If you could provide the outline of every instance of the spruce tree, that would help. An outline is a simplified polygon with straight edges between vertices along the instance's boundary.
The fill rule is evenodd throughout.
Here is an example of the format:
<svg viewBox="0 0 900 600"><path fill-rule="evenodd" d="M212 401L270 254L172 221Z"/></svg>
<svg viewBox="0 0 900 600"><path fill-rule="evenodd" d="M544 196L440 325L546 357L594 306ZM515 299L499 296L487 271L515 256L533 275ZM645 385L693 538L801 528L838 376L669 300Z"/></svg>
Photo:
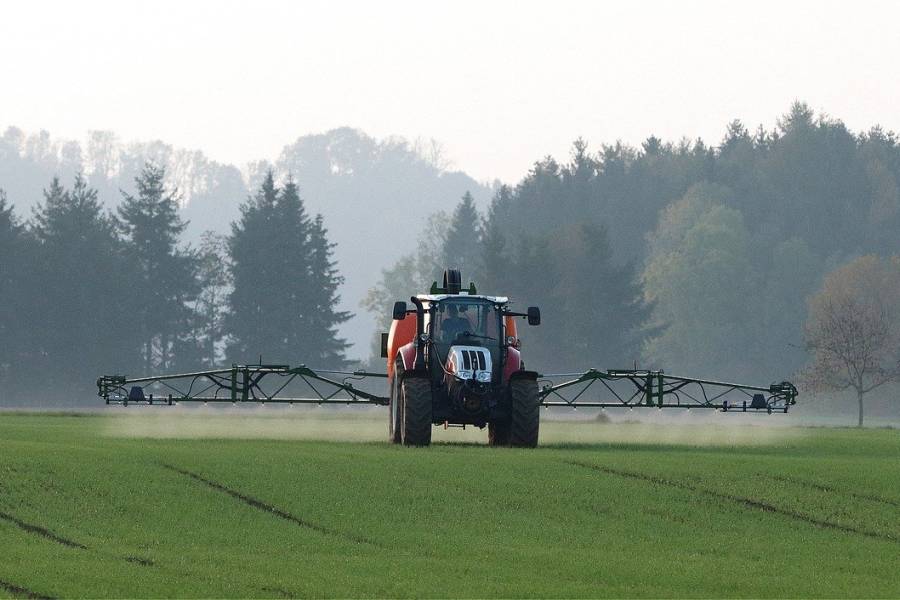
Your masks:
<svg viewBox="0 0 900 600"><path fill-rule="evenodd" d="M30 322L36 317L31 310L31 304L28 300L27 280L26 275L33 259L29 254L30 247L27 242L25 229L19 222L7 200L5 192L0 188L0 317L0 401L8 393L13 382L21 379L23 374L19 371L20 361L28 355L30 343L28 329Z"/></svg>
<svg viewBox="0 0 900 600"><path fill-rule="evenodd" d="M129 302L134 294L123 278L130 270L124 255L122 241L118 236L113 218L102 211L95 190L88 187L84 177L77 175L72 191L65 190L56 177L44 194L44 202L36 208L31 228L38 244L33 269L41 288L31 295L35 310L42 317L34 324L33 337L38 349L33 365L40 370L52 388L68 399L74 394L90 393L97 374L131 371L135 366L137 355Z"/></svg>
<svg viewBox="0 0 900 600"><path fill-rule="evenodd" d="M310 288L314 293L312 309L309 320L310 340L320 340L310 348L310 356L315 358L317 364L334 368L342 365L344 361L344 352L348 345L345 341L337 336L337 327L352 317L349 312L335 310L340 300L338 289L343 282L332 256L335 244L328 241L323 217L317 213L310 229Z"/></svg>
<svg viewBox="0 0 900 600"><path fill-rule="evenodd" d="M227 354L234 362L251 362L261 356L265 362L323 364L336 366L342 363L346 343L337 337L336 327L350 316L334 309L338 300L337 289L341 282L332 257L333 244L328 242L321 216L310 222L296 183L290 178L281 190L276 187L273 174L269 171L256 195L243 204L241 220L233 225L229 240L230 266L233 283L225 325L229 340Z"/></svg>
<svg viewBox="0 0 900 600"><path fill-rule="evenodd" d="M225 328L229 340L226 354L231 361L244 363L251 362L263 353L274 358L276 340L280 337L282 323L278 321L282 314L280 307L279 273L281 269L279 262L282 253L276 237L277 221L276 206L278 191L275 185L273 174L270 169L255 196L242 205L240 222L232 223L232 231L229 240L230 266L233 288L229 297L229 311L225 319Z"/></svg>
<svg viewBox="0 0 900 600"><path fill-rule="evenodd" d="M496 295L506 295L510 293L508 288L511 283L509 279L511 269L509 264L510 260L509 251L510 241L506 238L509 226L508 212L511 206L512 198L511 188L503 184L497 191L492 201L483 229L481 243L480 267L476 284L480 292Z"/></svg>
<svg viewBox="0 0 900 600"><path fill-rule="evenodd" d="M444 242L443 249L444 268L455 268L460 270L463 278L463 286L479 277L482 265L481 250L481 219L470 193L466 192L461 201L454 210Z"/></svg>
<svg viewBox="0 0 900 600"><path fill-rule="evenodd" d="M132 291L135 307L135 320L140 337L144 366L148 373L172 368L175 363L175 347L187 351L183 341L194 338L191 330L195 324L195 316L189 305L199 293L198 274L199 262L195 252L179 247L179 237L187 225L179 216L178 196L175 191L166 191L164 183L165 169L148 162L135 180L137 192L134 196L123 192L123 200L118 211L128 243L128 252L136 270Z"/></svg>

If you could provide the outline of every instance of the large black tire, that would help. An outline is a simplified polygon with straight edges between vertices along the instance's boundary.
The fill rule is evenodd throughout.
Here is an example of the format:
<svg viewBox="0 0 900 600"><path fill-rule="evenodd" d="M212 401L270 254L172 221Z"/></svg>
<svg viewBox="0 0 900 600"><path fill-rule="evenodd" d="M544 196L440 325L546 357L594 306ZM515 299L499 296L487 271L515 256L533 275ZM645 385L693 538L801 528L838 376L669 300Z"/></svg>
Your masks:
<svg viewBox="0 0 900 600"><path fill-rule="evenodd" d="M527 378L517 378L510 381L511 418L509 424L509 445L513 447L533 448L537 446L539 432L540 410L540 401L537 381Z"/></svg>
<svg viewBox="0 0 900 600"><path fill-rule="evenodd" d="M432 394L430 381L425 377L415 377L405 376L401 384L401 442L407 446L427 446L431 444L432 422Z"/></svg>
<svg viewBox="0 0 900 600"><path fill-rule="evenodd" d="M402 372L399 364L394 370L394 376L391 383L388 411L389 431L389 442L397 444L401 443L401 421L402 397L399 383Z"/></svg>

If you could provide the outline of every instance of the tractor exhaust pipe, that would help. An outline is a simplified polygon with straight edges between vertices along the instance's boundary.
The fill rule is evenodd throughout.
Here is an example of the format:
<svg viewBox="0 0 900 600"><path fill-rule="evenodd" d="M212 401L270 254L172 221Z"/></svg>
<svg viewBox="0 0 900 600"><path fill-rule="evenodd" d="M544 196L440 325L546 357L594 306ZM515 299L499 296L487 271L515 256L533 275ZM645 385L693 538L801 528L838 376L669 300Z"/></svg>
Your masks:
<svg viewBox="0 0 900 600"><path fill-rule="evenodd" d="M413 295L410 300L416 306L416 316L417 320L416 329L416 355L414 363L414 371L425 370L425 358L424 356L425 344L423 340L424 328L424 307L422 301Z"/></svg>

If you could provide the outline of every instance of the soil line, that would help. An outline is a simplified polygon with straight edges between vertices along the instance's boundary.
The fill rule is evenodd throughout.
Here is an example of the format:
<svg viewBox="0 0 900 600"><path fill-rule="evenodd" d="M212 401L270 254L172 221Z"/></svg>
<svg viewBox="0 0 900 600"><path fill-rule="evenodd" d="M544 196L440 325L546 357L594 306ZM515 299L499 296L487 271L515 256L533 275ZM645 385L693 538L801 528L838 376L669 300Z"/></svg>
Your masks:
<svg viewBox="0 0 900 600"><path fill-rule="evenodd" d="M165 463L161 463L162 467L190 478L211 488L224 493L252 507L269 513L300 526L320 533L343 538L356 543L379 546L376 542L363 537L332 529L293 515L279 508L225 486L215 481L203 477L197 474Z"/></svg>
<svg viewBox="0 0 900 600"><path fill-rule="evenodd" d="M24 597L37 600L54 600L53 597L42 595L20 586L15 585L6 581L0 580L0 589L5 591L14 596Z"/></svg>
<svg viewBox="0 0 900 600"><path fill-rule="evenodd" d="M774 475L764 475L763 476L769 479L792 484L828 493L843 494L859 499L885 504L891 506L900 507L900 502L875 495L863 494L850 491L842 491L827 485L790 477Z"/></svg>
<svg viewBox="0 0 900 600"><path fill-rule="evenodd" d="M14 524L24 531L38 535L68 547L86 550L87 547L79 543L62 537L43 527L25 522L12 515L4 512L0 512L0 518Z"/></svg>
<svg viewBox="0 0 900 600"><path fill-rule="evenodd" d="M747 507L777 514L820 527L851 533L867 537L896 543L900 540L891 535L857 528L819 519L754 499L722 493L692 485L682 481L666 479L641 473L624 471L598 465L573 461L562 461L566 464L589 469L611 475L644 481L655 484L702 494L719 499L743 504Z"/></svg>

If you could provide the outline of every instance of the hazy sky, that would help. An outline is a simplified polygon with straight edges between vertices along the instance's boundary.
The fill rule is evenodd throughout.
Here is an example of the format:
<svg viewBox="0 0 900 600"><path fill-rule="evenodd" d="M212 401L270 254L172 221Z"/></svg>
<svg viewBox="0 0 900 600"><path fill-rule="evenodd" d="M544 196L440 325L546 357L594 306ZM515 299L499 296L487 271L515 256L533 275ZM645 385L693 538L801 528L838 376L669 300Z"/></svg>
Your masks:
<svg viewBox="0 0 900 600"><path fill-rule="evenodd" d="M636 144L652 133L667 139L699 136L718 143L730 118L771 127L794 99L801 99L859 129L876 123L900 131L900 3L896 2L403 2L330 2L4 2L0 7L0 129L13 124L31 132L44 128L56 136L82 138L89 129L113 129L125 139L160 139L179 146L201 149L214 159L241 164L250 159L275 158L283 146L304 134L349 124L376 136L433 137L443 142L453 164L480 179L518 180L535 160L549 153L565 159L573 139L581 135L594 147L619 139Z"/></svg>

